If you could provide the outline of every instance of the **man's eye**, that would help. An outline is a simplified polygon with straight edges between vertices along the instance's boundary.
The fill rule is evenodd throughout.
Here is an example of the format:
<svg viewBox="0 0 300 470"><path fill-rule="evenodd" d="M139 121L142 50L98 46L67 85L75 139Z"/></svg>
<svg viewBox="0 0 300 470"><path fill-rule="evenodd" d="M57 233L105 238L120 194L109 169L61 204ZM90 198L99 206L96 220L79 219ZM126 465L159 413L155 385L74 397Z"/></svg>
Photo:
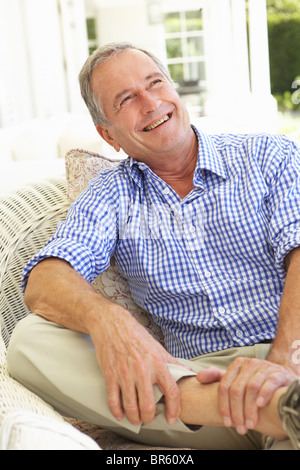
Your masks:
<svg viewBox="0 0 300 470"><path fill-rule="evenodd" d="M121 101L120 106L121 106L131 99L131 96L127 96Z"/></svg>
<svg viewBox="0 0 300 470"><path fill-rule="evenodd" d="M162 81L161 79L157 79L155 80L152 82L151 82L150 86L154 86L163 82Z"/></svg>

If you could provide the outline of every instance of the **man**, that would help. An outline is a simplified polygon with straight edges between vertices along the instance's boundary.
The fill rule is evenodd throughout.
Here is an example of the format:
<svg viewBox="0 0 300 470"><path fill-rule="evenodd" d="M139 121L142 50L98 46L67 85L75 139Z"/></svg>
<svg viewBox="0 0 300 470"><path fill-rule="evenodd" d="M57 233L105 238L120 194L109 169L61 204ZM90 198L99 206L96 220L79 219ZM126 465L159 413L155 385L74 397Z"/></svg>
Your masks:
<svg viewBox="0 0 300 470"><path fill-rule="evenodd" d="M167 72L155 57L128 44L113 44L100 49L87 60L80 77L82 93L100 136L118 151L122 148L130 158L113 170L101 173L70 209L67 221L59 226L56 234L47 246L30 261L24 273L25 301L32 314L19 323L12 337L8 352L8 364L11 374L63 412L99 424L136 440L150 444L202 448L260 448L262 434L283 440L288 437L280 419L283 407L295 395L289 384L299 376L299 366L292 360L293 344L300 336L298 316L300 305L299 152L293 142L270 136L206 136L190 125L188 114L177 93ZM163 331L166 349L156 342L126 310L102 297L88 284L109 266L111 255L122 275L127 278L134 300L150 312Z"/></svg>

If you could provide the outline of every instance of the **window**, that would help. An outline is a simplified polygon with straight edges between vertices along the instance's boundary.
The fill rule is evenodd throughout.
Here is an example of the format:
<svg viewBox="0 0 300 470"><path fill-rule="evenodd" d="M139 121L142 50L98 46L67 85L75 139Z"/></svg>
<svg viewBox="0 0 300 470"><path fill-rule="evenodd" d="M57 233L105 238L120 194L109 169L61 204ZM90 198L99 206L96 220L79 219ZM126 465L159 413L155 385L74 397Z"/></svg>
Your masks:
<svg viewBox="0 0 300 470"><path fill-rule="evenodd" d="M203 101L205 89L205 61L204 42L203 19L203 9L198 7L197 9L191 9L179 11L171 11L165 12L164 18L165 38L166 44L167 64L172 78L177 85L177 89L187 107L197 116L201 114L203 106Z"/></svg>
<svg viewBox="0 0 300 470"><path fill-rule="evenodd" d="M203 29L202 8L196 10L169 12L165 14L165 21L164 19L167 56L167 61L170 73L174 81L178 83L197 81L205 82L205 67L204 56Z"/></svg>
<svg viewBox="0 0 300 470"><path fill-rule="evenodd" d="M87 30L88 42L89 50L89 54L91 54L96 50L98 46L97 35L97 29L96 18L87 18L86 20Z"/></svg>

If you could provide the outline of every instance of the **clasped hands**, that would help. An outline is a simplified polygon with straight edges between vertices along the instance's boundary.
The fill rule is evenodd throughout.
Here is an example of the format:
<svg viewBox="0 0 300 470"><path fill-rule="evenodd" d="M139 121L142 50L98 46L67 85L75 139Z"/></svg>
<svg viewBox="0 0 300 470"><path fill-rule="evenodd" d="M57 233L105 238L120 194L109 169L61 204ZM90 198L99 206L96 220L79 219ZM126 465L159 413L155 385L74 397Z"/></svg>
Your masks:
<svg viewBox="0 0 300 470"><path fill-rule="evenodd" d="M243 434L257 426L259 418L259 410L269 403L275 391L281 387L287 386L295 376L284 366L266 360L262 360L253 358L239 357L234 360L228 368L224 371L215 367L210 367L201 371L197 375L198 381L203 384L207 384L215 382L219 382L218 391L218 406L225 427L235 427L238 433Z"/></svg>
<svg viewBox="0 0 300 470"><path fill-rule="evenodd" d="M94 343L98 362L106 382L108 404L113 415L119 422L126 416L132 424L149 423L155 418L156 403L153 386L157 384L163 395L166 408L166 419L169 424L174 424L180 416L181 400L179 388L169 369L168 364L175 364L182 367L181 363L167 352L164 347L160 344L129 314L127 318L111 312L110 327L101 326L101 341L98 340L96 331L91 335ZM254 429L258 422L260 408L268 404L273 394L277 389L288 385L295 376L284 366L269 361L252 358L239 357L224 371L214 367L210 367L199 372L196 377L200 384L207 384L218 383L218 408L224 425L228 427L235 427L240 434L244 434L250 429Z"/></svg>

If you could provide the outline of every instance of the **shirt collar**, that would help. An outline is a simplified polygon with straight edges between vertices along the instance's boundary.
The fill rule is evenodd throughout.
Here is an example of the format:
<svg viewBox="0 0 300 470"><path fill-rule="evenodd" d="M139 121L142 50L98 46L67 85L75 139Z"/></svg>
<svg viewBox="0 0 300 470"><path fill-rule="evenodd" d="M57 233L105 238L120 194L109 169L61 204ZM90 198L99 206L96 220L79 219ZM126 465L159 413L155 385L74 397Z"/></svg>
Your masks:
<svg viewBox="0 0 300 470"><path fill-rule="evenodd" d="M135 182L136 184L142 188L144 175L146 172L151 171L149 167L144 163L134 159L135 158L129 157L128 160L129 173L132 178Z"/></svg>
<svg viewBox="0 0 300 470"><path fill-rule="evenodd" d="M201 170L207 170L216 174L224 179L228 179L226 168L223 161L222 157L218 150L212 137L204 133L199 131L196 127L192 125L192 127L197 137L198 141L198 158L195 170L195 178L197 178L197 173L201 179Z"/></svg>
<svg viewBox="0 0 300 470"><path fill-rule="evenodd" d="M198 142L198 157L194 175L194 182L197 185L202 184L202 175L201 177L202 170L207 170L212 172L224 179L227 179L227 172L221 156L211 136L199 131L193 124L192 127L196 135ZM143 183L143 175L148 172L151 172L150 168L144 163L129 157L128 161L129 167L129 172L134 181L142 188Z"/></svg>

